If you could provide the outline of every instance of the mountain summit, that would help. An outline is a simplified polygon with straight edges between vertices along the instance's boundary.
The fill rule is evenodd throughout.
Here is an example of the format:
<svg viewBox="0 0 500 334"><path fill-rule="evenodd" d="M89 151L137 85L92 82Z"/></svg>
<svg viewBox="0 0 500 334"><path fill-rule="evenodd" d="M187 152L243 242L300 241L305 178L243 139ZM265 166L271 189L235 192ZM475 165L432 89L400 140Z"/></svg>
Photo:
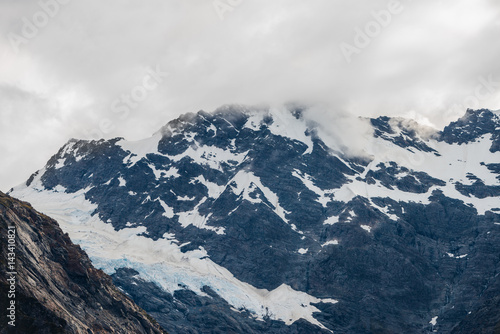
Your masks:
<svg viewBox="0 0 500 334"><path fill-rule="evenodd" d="M125 291L171 333L201 332L290 333L425 333L429 331L449 332L463 321L475 324L472 316L484 308L484 293L496 288L500 269L500 194L499 115L487 110L468 110L464 117L429 136L412 120L384 117L365 120L371 130L360 155L348 151L348 138L342 144L328 126L308 121L304 110L225 106L215 111L184 115L170 122L150 138L132 143L121 138L96 141L71 140L25 183L10 191L14 196L30 201L37 209L57 219L65 231L86 250L95 266L104 270ZM496 325L494 318L481 322L483 328Z"/></svg>

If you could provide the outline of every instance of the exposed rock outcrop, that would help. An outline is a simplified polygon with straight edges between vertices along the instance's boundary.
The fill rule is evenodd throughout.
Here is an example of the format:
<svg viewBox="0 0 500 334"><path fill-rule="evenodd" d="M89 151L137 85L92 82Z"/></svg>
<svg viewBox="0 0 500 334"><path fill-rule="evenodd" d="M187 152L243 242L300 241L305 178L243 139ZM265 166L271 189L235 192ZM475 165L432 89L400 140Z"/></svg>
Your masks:
<svg viewBox="0 0 500 334"><path fill-rule="evenodd" d="M110 277L101 271L93 267L86 253L77 245L73 244L68 235L63 233L56 221L34 210L29 203L19 201L0 192L0 244L2 248L2 255L0 259L0 296L2 314L1 318L0 333L146 333L150 334L164 333L156 321L114 286ZM9 306L12 311L7 310Z"/></svg>

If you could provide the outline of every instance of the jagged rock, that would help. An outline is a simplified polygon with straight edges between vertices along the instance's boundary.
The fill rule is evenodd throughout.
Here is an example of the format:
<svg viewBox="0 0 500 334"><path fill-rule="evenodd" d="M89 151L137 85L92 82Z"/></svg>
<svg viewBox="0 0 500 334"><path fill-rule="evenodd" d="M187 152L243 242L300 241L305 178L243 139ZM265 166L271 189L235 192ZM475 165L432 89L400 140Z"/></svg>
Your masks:
<svg viewBox="0 0 500 334"><path fill-rule="evenodd" d="M473 141L475 141L482 136L489 134L492 134L492 142L490 150L492 153L500 151L500 132L498 129L500 125L500 117L496 114L489 110L485 109L476 110L468 109L465 115L455 122L453 122L440 133L441 139L450 144L455 143L461 144Z"/></svg>
<svg viewBox="0 0 500 334"><path fill-rule="evenodd" d="M19 201L0 192L0 236L3 255L7 253L7 245L16 246L8 253L14 253L14 270L9 269L6 255L0 258L0 288L2 316L0 333L161 333L165 333L154 320L114 286L110 277L100 270L94 268L85 252L78 246L72 243L68 235L63 233L56 221L34 210L29 203ZM5 316L6 310L11 301L15 301L15 326L6 323L11 320ZM12 290L7 278L15 277L15 292L11 299L8 295ZM8 230L15 234L15 243L8 243ZM15 271L14 275L8 273Z"/></svg>

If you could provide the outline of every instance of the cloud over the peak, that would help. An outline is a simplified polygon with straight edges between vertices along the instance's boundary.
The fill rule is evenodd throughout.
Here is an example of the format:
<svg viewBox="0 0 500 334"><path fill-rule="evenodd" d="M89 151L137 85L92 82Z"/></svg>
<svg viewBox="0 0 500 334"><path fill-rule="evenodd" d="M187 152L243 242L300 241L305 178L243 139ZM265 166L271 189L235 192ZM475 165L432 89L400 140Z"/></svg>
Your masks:
<svg viewBox="0 0 500 334"><path fill-rule="evenodd" d="M113 0L109 1L43 0L37 2L2 0L0 4L0 137L2 160L2 174L19 173L16 183L43 164L56 147L71 137L83 138L125 136L133 140L148 136L178 114L203 109L210 111L226 103L256 104L261 103L282 103L290 100L325 103L333 110L357 116L389 115L408 116L439 127L463 114L466 107L500 108L500 43L500 5L494 0L391 1L285 0L267 1L259 0L163 1ZM341 45L349 45L354 52L346 55ZM15 185L1 179L0 189ZM35 156L30 165L24 155ZM20 165L27 166L23 173L18 172Z"/></svg>

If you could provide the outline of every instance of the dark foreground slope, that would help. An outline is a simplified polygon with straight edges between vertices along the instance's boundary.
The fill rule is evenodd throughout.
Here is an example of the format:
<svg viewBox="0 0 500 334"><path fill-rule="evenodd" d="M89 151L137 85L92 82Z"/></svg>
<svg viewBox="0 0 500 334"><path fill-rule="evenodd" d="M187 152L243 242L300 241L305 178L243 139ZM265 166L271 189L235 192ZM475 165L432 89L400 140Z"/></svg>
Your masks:
<svg viewBox="0 0 500 334"><path fill-rule="evenodd" d="M157 323L112 284L111 278L100 270L94 268L85 252L78 246L73 244L67 234L63 233L56 221L34 210L29 203L19 201L0 192L0 244L2 248L2 255L0 259L0 272L1 318L0 333L164 333ZM15 301L15 317L8 318L7 308L11 301ZM8 234L15 235L15 243L8 243ZM15 328L7 323L15 319ZM9 284L15 277L15 288ZM9 250L8 245L16 245ZM8 274L14 270L18 274Z"/></svg>

